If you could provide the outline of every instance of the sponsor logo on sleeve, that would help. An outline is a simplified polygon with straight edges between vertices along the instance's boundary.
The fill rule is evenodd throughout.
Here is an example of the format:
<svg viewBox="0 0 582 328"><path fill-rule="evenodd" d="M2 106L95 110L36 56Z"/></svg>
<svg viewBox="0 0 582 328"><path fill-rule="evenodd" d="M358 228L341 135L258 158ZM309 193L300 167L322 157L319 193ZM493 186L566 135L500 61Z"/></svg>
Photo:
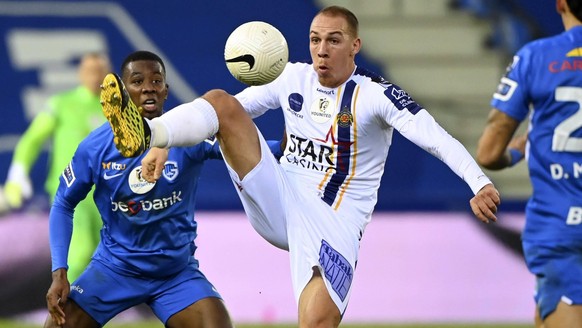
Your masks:
<svg viewBox="0 0 582 328"><path fill-rule="evenodd" d="M384 93L387 98L391 101L398 110L402 110L407 109L410 113L415 114L419 112L423 108L412 99L409 94L396 85L394 84L387 84Z"/></svg>
<svg viewBox="0 0 582 328"><path fill-rule="evenodd" d="M62 176L67 186L67 187L71 187L71 186L76 179L72 164L72 162L70 162L64 170L62 174Z"/></svg>
<svg viewBox="0 0 582 328"><path fill-rule="evenodd" d="M498 99L502 101L506 101L511 98L518 85L518 83L506 77L502 77L500 82L493 96L496 99Z"/></svg>

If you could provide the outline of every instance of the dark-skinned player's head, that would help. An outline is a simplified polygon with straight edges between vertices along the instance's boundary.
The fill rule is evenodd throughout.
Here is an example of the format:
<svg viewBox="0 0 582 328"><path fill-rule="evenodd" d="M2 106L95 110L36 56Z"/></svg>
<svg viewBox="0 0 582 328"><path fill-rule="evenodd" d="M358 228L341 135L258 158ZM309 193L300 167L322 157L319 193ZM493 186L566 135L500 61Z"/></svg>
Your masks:
<svg viewBox="0 0 582 328"><path fill-rule="evenodd" d="M163 61L157 54L147 51L136 51L126 57L121 66L121 78L132 100L137 106L142 108L142 116L149 119L160 116L163 112L163 107L168 95L168 85L166 82L166 69Z"/></svg>

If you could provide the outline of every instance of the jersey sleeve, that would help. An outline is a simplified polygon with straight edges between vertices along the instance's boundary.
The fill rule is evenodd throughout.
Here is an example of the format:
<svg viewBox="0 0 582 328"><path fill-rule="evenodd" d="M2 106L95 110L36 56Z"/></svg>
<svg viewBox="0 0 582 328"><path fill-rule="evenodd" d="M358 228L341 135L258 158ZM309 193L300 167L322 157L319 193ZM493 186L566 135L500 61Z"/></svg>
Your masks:
<svg viewBox="0 0 582 328"><path fill-rule="evenodd" d="M486 185L491 183L490 179L485 175L479 166L464 146L458 140L454 138L442 128L426 110L423 110L418 113L410 123L410 126L404 130L399 131L403 136L442 161L457 175L465 181L469 186L474 194Z"/></svg>
<svg viewBox="0 0 582 328"><path fill-rule="evenodd" d="M495 108L503 112L519 121L523 121L527 117L530 108L528 101L529 97L528 90L528 72L530 69L530 65L532 54L530 47L526 46L519 51L513 58L512 62L508 66L505 74L501 78L497 88L493 95L491 102L491 107Z"/></svg>
<svg viewBox="0 0 582 328"><path fill-rule="evenodd" d="M270 83L262 86L250 86L234 96L242 105L245 110L253 119L262 115L270 109L276 109L281 107L281 106L278 96L278 89L282 87L280 85L287 77L286 71L288 72L290 64L287 64L286 68L280 76Z"/></svg>
<svg viewBox="0 0 582 328"><path fill-rule="evenodd" d="M205 159L216 159L223 160L222 152L219 146L219 142L214 138L210 139L206 139L203 143L199 144L201 146L196 145L195 148L203 153L201 157ZM283 151L281 148L282 140L267 140L267 142L271 151L278 161L283 155Z"/></svg>
<svg viewBox="0 0 582 328"><path fill-rule="evenodd" d="M468 184L474 194L487 184L491 183L490 179L486 176L464 146L441 127L428 112L418 104L405 92L396 85L389 85L383 93L390 101L381 101L379 105L383 120L389 125L393 127L407 139L445 163L451 170Z"/></svg>
<svg viewBox="0 0 582 328"><path fill-rule="evenodd" d="M214 137L210 139L206 139L202 144L204 148L205 156L206 159L218 159L222 160L223 158L222 154L220 149L218 140Z"/></svg>
<svg viewBox="0 0 582 328"><path fill-rule="evenodd" d="M91 157L88 151L87 143L85 141L80 144L71 161L64 170L59 179L59 185L49 215L49 238L52 262L52 270L54 271L60 268L68 268L67 261L73 226L73 216L75 208L79 202L85 198L93 186Z"/></svg>
<svg viewBox="0 0 582 328"><path fill-rule="evenodd" d="M200 162L204 161L208 159L214 159L223 160L222 152L221 152L218 141L214 135L213 137L206 139L202 142L196 145L192 146L186 148L185 153L192 161Z"/></svg>

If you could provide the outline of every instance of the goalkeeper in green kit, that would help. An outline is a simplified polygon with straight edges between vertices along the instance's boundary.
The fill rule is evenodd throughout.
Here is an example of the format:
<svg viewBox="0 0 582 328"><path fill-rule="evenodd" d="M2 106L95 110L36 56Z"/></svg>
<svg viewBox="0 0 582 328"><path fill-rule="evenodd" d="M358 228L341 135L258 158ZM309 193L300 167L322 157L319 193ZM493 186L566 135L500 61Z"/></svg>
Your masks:
<svg viewBox="0 0 582 328"><path fill-rule="evenodd" d="M100 92L100 84L105 76L111 69L109 59L101 53L88 53L81 58L78 71L81 84L75 88L52 96L48 101L47 108L36 116L17 144L14 153L4 188L5 196L10 209L15 210L21 208L24 201L32 196L33 192L29 176L30 171L36 161L44 143L50 138L52 144L49 155L49 168L45 185L45 189L52 201L58 187L60 175L71 159L78 145L91 131L105 122L99 98ZM70 250L68 257L69 268L67 274L70 281L75 280L89 262L96 246L100 239L101 219L91 193L77 207L74 216L74 227Z"/></svg>

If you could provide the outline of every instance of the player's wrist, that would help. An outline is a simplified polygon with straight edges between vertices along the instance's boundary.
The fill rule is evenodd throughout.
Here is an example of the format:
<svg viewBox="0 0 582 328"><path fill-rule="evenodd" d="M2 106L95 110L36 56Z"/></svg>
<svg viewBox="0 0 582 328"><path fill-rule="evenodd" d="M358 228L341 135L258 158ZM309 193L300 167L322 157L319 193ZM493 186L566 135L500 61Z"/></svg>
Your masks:
<svg viewBox="0 0 582 328"><path fill-rule="evenodd" d="M515 148L508 148L507 153L508 151L509 161L509 165L507 166L511 167L515 165L524 158L524 154L519 150Z"/></svg>
<svg viewBox="0 0 582 328"><path fill-rule="evenodd" d="M59 268L53 271L52 274L52 279L55 280L60 279L67 278L67 269L63 267L64 268Z"/></svg>

